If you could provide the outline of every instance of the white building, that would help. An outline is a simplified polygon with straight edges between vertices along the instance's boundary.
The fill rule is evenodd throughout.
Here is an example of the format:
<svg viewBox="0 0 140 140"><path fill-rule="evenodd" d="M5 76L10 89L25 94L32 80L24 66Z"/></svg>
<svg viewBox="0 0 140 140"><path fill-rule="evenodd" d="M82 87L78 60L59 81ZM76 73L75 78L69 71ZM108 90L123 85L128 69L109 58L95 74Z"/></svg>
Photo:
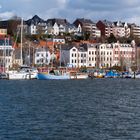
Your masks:
<svg viewBox="0 0 140 140"><path fill-rule="evenodd" d="M35 53L35 64L40 65L44 65L42 64L49 65L51 59L51 55L48 49L43 47L39 48L38 47Z"/></svg>
<svg viewBox="0 0 140 140"><path fill-rule="evenodd" d="M59 27L57 23L56 22L53 26L53 34L55 35L59 35Z"/></svg>
<svg viewBox="0 0 140 140"><path fill-rule="evenodd" d="M32 24L27 28L29 29L29 33L32 35L38 34L37 33L37 26L33 24Z"/></svg>
<svg viewBox="0 0 140 140"><path fill-rule="evenodd" d="M80 48L74 47L69 48L71 49L62 49L61 54L61 61L65 63L67 65L74 67L80 67L87 66L87 50L85 48L79 47Z"/></svg>
<svg viewBox="0 0 140 140"><path fill-rule="evenodd" d="M12 64L13 60L13 52L14 50L11 44L10 42L9 44L9 39L5 38L6 39L0 39L0 66L5 68L7 71L11 66L12 68L12 66L13 62Z"/></svg>

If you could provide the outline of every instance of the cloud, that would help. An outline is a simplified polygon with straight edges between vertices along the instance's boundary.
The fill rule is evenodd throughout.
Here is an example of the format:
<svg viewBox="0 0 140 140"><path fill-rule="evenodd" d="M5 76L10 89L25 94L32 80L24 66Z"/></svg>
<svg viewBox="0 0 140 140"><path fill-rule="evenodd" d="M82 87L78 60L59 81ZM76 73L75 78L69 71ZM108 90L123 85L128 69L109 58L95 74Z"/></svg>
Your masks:
<svg viewBox="0 0 140 140"><path fill-rule="evenodd" d="M4 20L4 19L8 19L16 15L15 14L15 13L7 11L7 12L0 13L0 18Z"/></svg>
<svg viewBox="0 0 140 140"><path fill-rule="evenodd" d="M4 0L0 2L1 7L0 12L1 13L6 13L6 11L17 14L17 16L20 16L26 19L36 14L45 19L50 18L58 17L61 18L66 18L71 21L72 21L79 17L89 18L96 21L101 19L116 20L120 20L132 22L131 20L135 20L139 25L140 23L139 17L140 9L140 1L138 0L115 0L117 1L109 0L38 0L11 0L7 2L7 1Z"/></svg>

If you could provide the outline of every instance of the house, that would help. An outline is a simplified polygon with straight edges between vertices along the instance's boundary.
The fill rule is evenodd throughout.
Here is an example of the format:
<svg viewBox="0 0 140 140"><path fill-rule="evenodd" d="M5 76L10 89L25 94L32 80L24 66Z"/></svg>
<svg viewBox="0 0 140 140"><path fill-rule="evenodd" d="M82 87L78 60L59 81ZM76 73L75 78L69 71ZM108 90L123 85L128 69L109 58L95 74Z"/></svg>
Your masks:
<svg viewBox="0 0 140 140"><path fill-rule="evenodd" d="M35 64L38 65L49 65L51 59L51 55L48 49L49 48L44 47L40 47L36 49L35 54Z"/></svg>
<svg viewBox="0 0 140 140"><path fill-rule="evenodd" d="M66 19L54 18L52 19L48 19L46 23L47 23L48 29L48 33L51 34L57 35L62 34L66 32L66 27L68 23L69 25L69 23Z"/></svg>
<svg viewBox="0 0 140 140"><path fill-rule="evenodd" d="M82 47L68 46L70 47L62 48L61 53L61 60L64 64L68 66L77 68L79 67L86 66L87 64L87 52L86 48Z"/></svg>
<svg viewBox="0 0 140 140"><path fill-rule="evenodd" d="M24 22L26 23L28 27L27 30L28 34L34 35L37 34L44 34L48 31L46 31L47 29L46 25L47 27L47 25L45 21L38 16L36 15L34 16L30 19Z"/></svg>
<svg viewBox="0 0 140 140"><path fill-rule="evenodd" d="M67 24L66 27L66 33L72 34L80 32L81 34L81 29L82 31L81 27L77 28L74 24Z"/></svg>
<svg viewBox="0 0 140 140"><path fill-rule="evenodd" d="M85 33L89 33L91 38L95 37L93 38L99 38L101 35L100 31L97 27L95 23L89 19L81 18L79 18L75 20L73 24L77 27L79 32Z"/></svg>

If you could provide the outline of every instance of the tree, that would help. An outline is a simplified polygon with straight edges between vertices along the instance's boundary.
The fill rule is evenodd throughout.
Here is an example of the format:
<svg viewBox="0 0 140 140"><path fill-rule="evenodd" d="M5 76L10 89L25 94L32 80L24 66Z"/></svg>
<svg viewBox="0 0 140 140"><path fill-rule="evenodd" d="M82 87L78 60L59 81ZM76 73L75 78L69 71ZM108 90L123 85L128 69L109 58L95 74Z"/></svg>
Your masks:
<svg viewBox="0 0 140 140"><path fill-rule="evenodd" d="M107 40L108 42L109 43L113 43L117 42L117 40L115 36L114 37L114 33L113 35L111 32L110 37L109 36Z"/></svg>
<svg viewBox="0 0 140 140"><path fill-rule="evenodd" d="M90 33L88 32L84 32L84 38L85 40L89 40L90 38Z"/></svg>

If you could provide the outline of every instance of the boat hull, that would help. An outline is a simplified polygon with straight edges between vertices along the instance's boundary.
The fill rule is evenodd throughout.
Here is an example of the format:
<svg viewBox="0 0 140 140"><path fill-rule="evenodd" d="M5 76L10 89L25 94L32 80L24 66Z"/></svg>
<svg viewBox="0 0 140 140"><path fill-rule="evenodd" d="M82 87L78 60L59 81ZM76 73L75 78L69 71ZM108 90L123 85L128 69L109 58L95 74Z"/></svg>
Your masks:
<svg viewBox="0 0 140 140"><path fill-rule="evenodd" d="M37 79L37 74L32 73L34 74L26 73L9 73L8 75L8 79L11 80L18 80L22 79L20 80L31 79Z"/></svg>
<svg viewBox="0 0 140 140"><path fill-rule="evenodd" d="M76 75L72 75L71 74L70 79L87 79L88 78L88 74L77 74Z"/></svg>
<svg viewBox="0 0 140 140"><path fill-rule="evenodd" d="M70 79L70 76L68 74L60 75L54 75L46 73L38 73L37 78L37 79L42 80L50 80L48 79L52 80L51 79L61 80L66 79Z"/></svg>

